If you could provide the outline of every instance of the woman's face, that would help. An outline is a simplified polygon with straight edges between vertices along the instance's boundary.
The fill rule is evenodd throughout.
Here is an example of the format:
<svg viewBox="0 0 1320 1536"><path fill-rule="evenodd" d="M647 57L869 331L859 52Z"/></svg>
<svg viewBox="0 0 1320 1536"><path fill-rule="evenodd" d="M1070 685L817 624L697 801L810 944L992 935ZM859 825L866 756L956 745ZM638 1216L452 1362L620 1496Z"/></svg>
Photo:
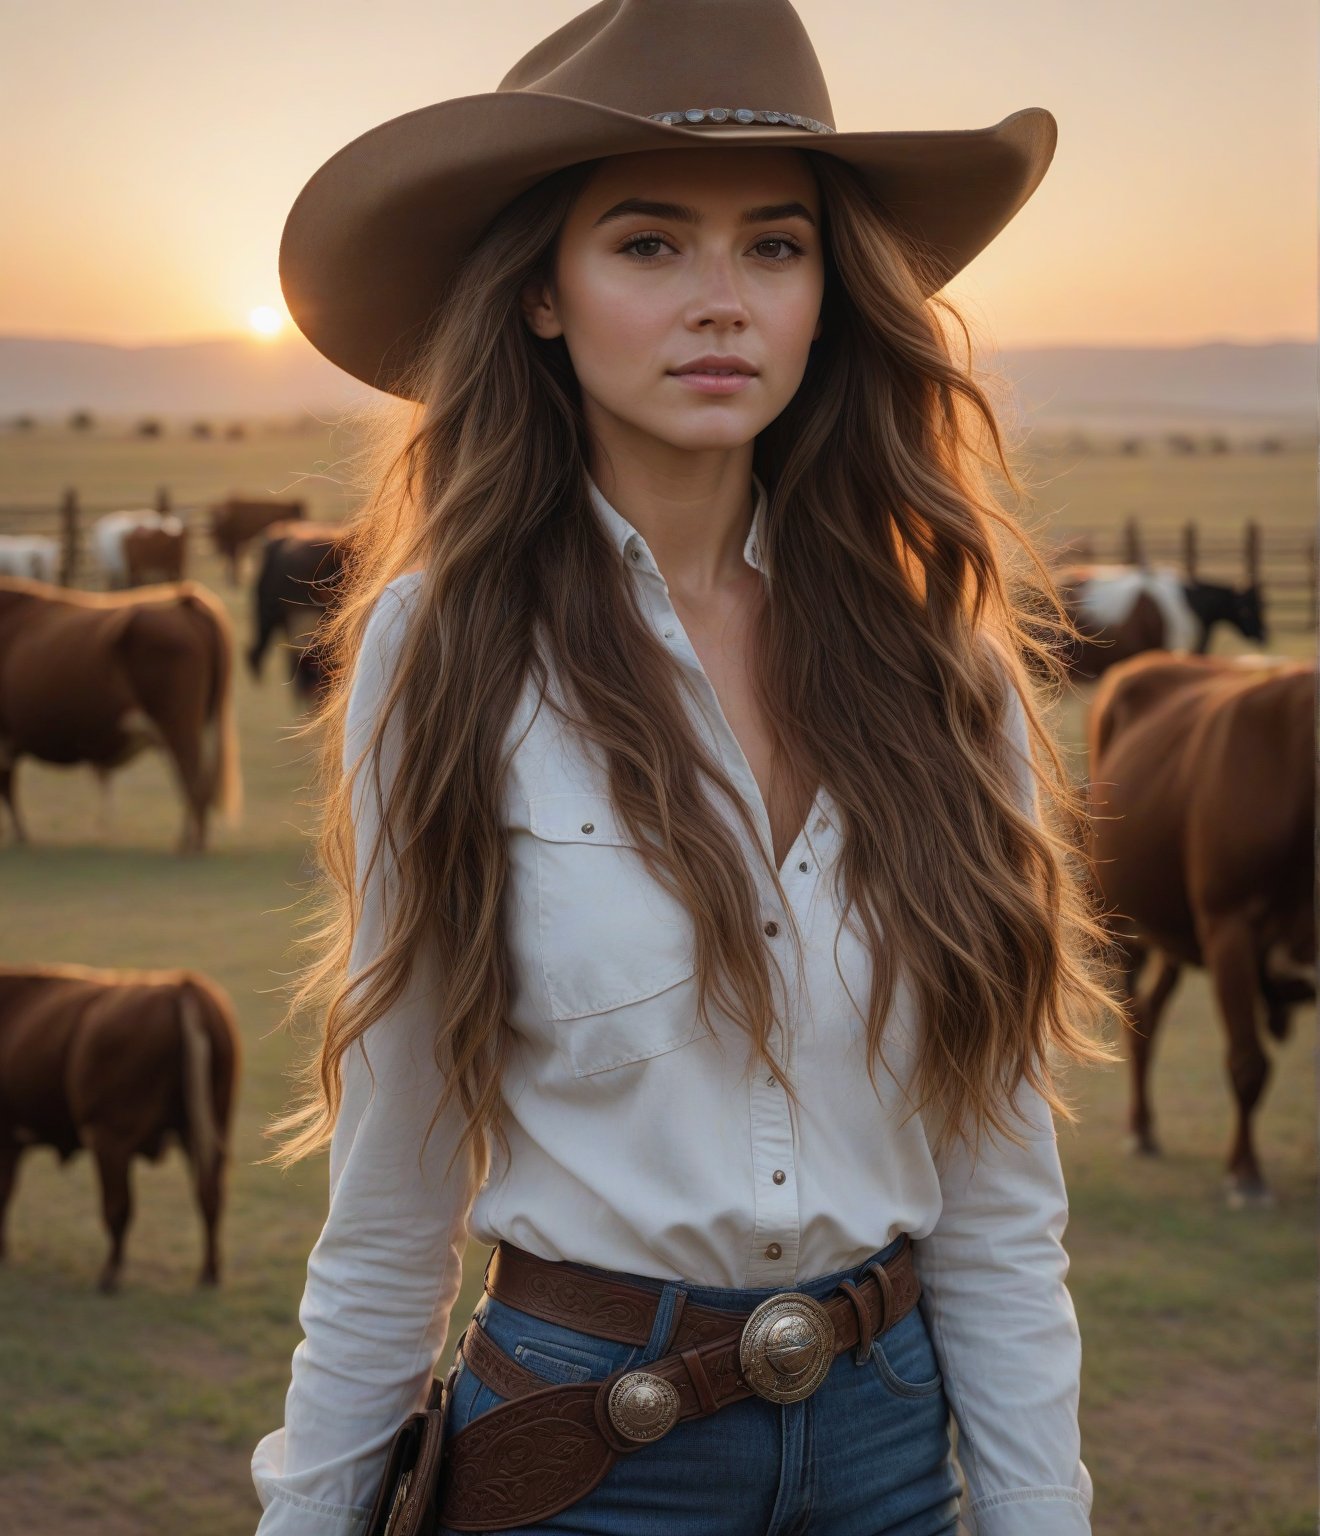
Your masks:
<svg viewBox="0 0 1320 1536"><path fill-rule="evenodd" d="M530 286L523 297L527 322L540 337L563 337L580 385L588 427L606 441L629 429L686 450L732 448L748 443L787 406L803 378L811 342L819 336L824 270L819 192L805 155L795 150L724 146L698 150L636 153L605 159L582 188L560 234L552 283ZM724 381L682 372L707 355L734 360L742 375Z"/></svg>

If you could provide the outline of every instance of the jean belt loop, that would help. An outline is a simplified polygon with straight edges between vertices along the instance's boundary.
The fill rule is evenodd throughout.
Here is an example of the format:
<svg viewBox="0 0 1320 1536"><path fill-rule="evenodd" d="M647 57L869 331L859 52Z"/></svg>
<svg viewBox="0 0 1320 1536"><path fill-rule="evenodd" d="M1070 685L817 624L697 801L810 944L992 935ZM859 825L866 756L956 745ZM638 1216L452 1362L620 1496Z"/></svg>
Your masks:
<svg viewBox="0 0 1320 1536"><path fill-rule="evenodd" d="M660 1294L650 1337L645 1347L639 1363L650 1363L666 1353L676 1330L687 1295L687 1290L679 1281L666 1281Z"/></svg>

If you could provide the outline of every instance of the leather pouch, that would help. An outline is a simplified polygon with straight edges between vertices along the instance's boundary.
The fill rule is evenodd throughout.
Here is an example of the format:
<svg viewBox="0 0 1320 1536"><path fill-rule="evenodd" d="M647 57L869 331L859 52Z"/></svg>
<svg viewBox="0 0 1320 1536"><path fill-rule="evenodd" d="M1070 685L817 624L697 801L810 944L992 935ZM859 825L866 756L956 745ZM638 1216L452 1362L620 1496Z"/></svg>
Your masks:
<svg viewBox="0 0 1320 1536"><path fill-rule="evenodd" d="M408 1416L395 1433L388 1450L384 1471L365 1527L364 1536L426 1536L438 1523L438 1488L444 1437L446 1383L434 1378L425 1408Z"/></svg>

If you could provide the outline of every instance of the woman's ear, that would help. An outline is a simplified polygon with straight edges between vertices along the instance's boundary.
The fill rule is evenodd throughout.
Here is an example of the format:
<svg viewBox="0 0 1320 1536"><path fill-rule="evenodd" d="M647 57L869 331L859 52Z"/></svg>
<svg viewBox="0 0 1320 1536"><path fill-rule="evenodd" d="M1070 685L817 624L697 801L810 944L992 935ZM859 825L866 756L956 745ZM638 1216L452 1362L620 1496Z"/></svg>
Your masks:
<svg viewBox="0 0 1320 1536"><path fill-rule="evenodd" d="M530 282L522 289L521 306L525 321L534 334L543 339L549 339L562 335L563 329L557 314L557 308L548 283L539 279Z"/></svg>

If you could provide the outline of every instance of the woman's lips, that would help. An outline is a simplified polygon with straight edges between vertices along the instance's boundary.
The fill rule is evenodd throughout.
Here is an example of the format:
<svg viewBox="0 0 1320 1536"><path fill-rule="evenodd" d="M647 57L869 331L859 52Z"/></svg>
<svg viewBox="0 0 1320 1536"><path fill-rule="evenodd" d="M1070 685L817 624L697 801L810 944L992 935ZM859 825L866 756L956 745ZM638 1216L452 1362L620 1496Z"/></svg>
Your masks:
<svg viewBox="0 0 1320 1536"><path fill-rule="evenodd" d="M723 374L705 373L697 371L672 374L671 376L690 388L709 394L726 395L738 392L750 384L755 376L743 373Z"/></svg>

